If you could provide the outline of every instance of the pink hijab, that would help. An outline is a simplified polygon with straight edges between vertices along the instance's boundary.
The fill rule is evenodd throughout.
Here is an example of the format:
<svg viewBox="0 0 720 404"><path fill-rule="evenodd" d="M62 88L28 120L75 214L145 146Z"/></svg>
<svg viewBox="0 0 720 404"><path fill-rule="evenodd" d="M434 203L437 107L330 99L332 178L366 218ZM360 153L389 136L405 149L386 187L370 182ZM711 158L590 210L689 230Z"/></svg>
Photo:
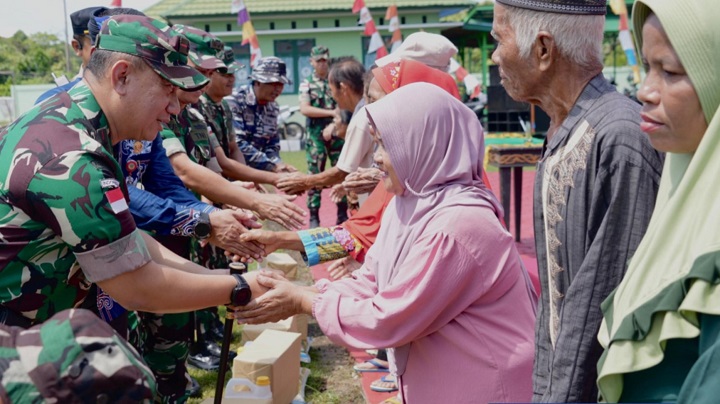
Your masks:
<svg viewBox="0 0 720 404"><path fill-rule="evenodd" d="M498 219L503 215L502 209L494 196L484 185L482 177L484 151L483 130L475 114L458 100L439 87L426 83L413 83L400 88L376 102L365 107L371 122L378 131L398 177L406 189L404 194L393 199L384 213L377 241L368 253L368 259L375 262L378 276L377 280L378 290L382 291L396 275L396 271L434 216L442 210L451 207L485 207L491 209ZM390 351L395 360L398 375L403 375L410 346L405 345Z"/></svg>

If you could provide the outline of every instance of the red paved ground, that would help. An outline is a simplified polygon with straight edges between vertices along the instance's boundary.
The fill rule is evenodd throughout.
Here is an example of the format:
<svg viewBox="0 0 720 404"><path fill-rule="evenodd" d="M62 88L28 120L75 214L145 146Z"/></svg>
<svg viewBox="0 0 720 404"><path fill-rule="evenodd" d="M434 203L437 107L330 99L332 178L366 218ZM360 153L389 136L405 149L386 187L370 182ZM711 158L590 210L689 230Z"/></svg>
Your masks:
<svg viewBox="0 0 720 404"><path fill-rule="evenodd" d="M537 290L539 290L539 285L537 279L537 265L533 238L534 234L532 220L532 197L535 171L524 171L523 180L521 226L521 240L517 244L517 248ZM394 396L396 393L380 393L370 390L370 384L386 373L362 373L360 378L366 399L369 404L376 404ZM329 200L329 190L324 190L323 195L320 217L321 226L331 226L335 224L336 218L336 206ZM500 200L499 173L488 173L493 190ZM326 265L321 264L312 268L312 272L315 279L327 278ZM349 349L350 353L359 363L372 358L363 350L355 350ZM306 207L304 195L295 201L300 206ZM508 225L513 230L515 217L511 215L511 221Z"/></svg>

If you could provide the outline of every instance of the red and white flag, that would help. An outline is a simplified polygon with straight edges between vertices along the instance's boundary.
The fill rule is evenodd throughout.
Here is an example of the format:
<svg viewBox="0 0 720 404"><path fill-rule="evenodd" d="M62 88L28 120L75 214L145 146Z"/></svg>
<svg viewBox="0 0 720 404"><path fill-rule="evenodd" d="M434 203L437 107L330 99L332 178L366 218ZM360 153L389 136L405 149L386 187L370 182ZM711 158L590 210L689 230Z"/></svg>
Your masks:
<svg viewBox="0 0 720 404"><path fill-rule="evenodd" d="M479 96L481 91L481 86L479 82L476 77L468 73L466 69L459 64L453 57L450 61L449 73L455 75L457 79L463 82L465 86L466 90L466 94L470 96L471 99Z"/></svg>
<svg viewBox="0 0 720 404"><path fill-rule="evenodd" d="M113 7L122 7L122 0L112 0L110 5Z"/></svg>
<svg viewBox="0 0 720 404"><path fill-rule="evenodd" d="M112 210L116 215L124 211L128 210L128 205L123 193L120 188L113 188L113 189L106 191L105 195L109 203Z"/></svg>
<svg viewBox="0 0 720 404"><path fill-rule="evenodd" d="M355 0L353 5L352 12L355 14L359 14L358 24L365 25L364 34L365 35L370 37L367 54L376 53L376 58L380 58L388 54L387 50L384 45L383 39L378 32L369 10L365 5L364 0Z"/></svg>
<svg viewBox="0 0 720 404"><path fill-rule="evenodd" d="M397 5L393 5L388 7L385 18L386 21L388 21L388 31L392 33L391 48L390 53L395 52L402 42L402 34L400 29L400 25L398 16Z"/></svg>

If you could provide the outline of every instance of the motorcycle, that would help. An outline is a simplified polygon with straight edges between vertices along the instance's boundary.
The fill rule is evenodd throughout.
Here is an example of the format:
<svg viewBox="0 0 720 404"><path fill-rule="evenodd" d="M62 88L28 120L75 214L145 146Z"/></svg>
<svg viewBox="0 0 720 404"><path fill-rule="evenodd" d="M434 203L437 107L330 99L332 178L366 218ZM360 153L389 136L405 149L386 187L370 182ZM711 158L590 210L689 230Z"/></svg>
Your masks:
<svg viewBox="0 0 720 404"><path fill-rule="evenodd" d="M277 120L278 128L278 133L282 139L293 139L302 140L305 134L305 128L300 123L288 121L295 113L299 111L299 106L293 106L283 105L279 107L279 112Z"/></svg>

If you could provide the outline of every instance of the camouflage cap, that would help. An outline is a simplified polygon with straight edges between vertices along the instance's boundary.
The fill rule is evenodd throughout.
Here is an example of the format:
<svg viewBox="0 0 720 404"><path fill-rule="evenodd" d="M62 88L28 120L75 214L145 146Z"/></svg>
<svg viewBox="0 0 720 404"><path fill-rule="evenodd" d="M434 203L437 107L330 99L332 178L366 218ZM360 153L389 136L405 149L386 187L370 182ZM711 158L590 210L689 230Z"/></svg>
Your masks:
<svg viewBox="0 0 720 404"><path fill-rule="evenodd" d="M329 51L327 47L322 45L319 45L312 48L311 51L310 55L312 60L329 59Z"/></svg>
<svg viewBox="0 0 720 404"><path fill-rule="evenodd" d="M256 65L252 68L251 80L263 83L275 83L277 82L285 84L292 84L292 81L287 76L287 71L285 62L277 57L271 56L269 57L261 58Z"/></svg>
<svg viewBox="0 0 720 404"><path fill-rule="evenodd" d="M190 45L188 56L193 63L198 66L205 69L213 69L224 68L225 66L222 60L222 54L224 46L223 42L215 36L207 32L194 27L180 24L174 24L173 29L188 38Z"/></svg>
<svg viewBox="0 0 720 404"><path fill-rule="evenodd" d="M232 47L225 45L222 58L225 66L227 67L227 71L229 74L233 74L237 71L245 67L244 65L236 61Z"/></svg>
<svg viewBox="0 0 720 404"><path fill-rule="evenodd" d="M187 65L187 57L190 45L188 39L162 22L158 20L143 16L131 15L118 15L108 19L103 23L100 33L97 37L95 47L99 49L124 53L140 57L159 75L173 84L184 90L193 91L202 87L209 82L207 78L195 69Z"/></svg>
<svg viewBox="0 0 720 404"><path fill-rule="evenodd" d="M156 387L153 374L134 349L105 322L89 311L81 309L63 310L41 324L26 330L19 327L1 326L0 331L0 346L5 354L0 356L0 402L24 402L31 397L41 398L48 402L70 403L101 402L152 402Z"/></svg>

